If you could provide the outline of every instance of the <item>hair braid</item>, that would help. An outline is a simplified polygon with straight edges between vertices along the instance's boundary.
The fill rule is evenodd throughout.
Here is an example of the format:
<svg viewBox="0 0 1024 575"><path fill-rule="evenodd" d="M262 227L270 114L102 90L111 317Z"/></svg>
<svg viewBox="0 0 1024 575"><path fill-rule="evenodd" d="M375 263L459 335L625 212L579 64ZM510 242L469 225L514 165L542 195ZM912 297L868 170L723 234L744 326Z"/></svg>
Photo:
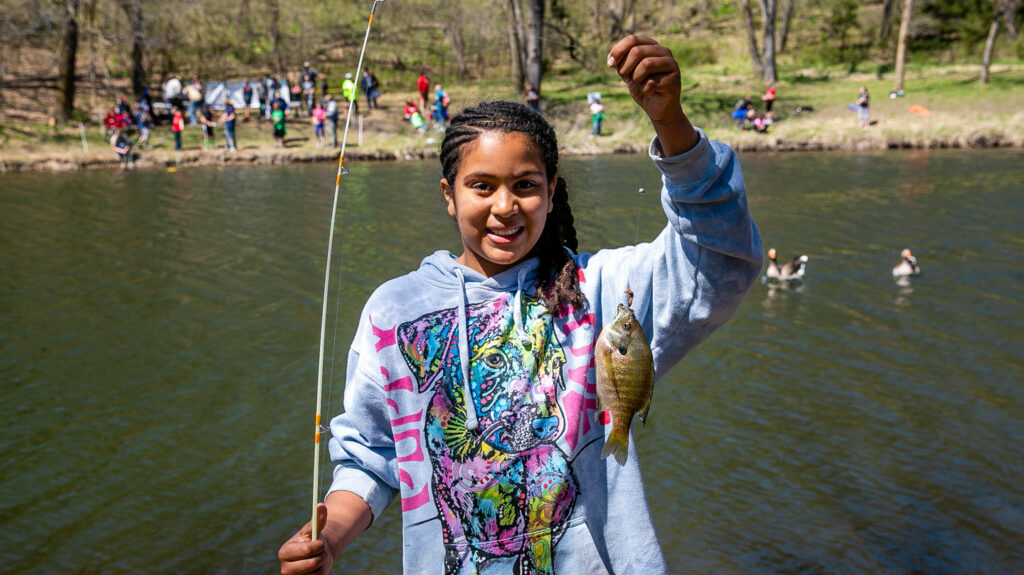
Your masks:
<svg viewBox="0 0 1024 575"><path fill-rule="evenodd" d="M456 180L462 150L465 145L474 141L485 131L515 132L524 134L538 147L544 163L546 175L549 180L557 178L552 200L553 206L540 237L530 254L539 257L541 281L537 293L553 315L558 315L564 305L582 306L585 299L579 288L576 265L565 248L575 251L577 247L577 238L565 180L558 176L558 147L555 132L540 114L519 103L496 101L483 103L463 110L449 122L441 147L440 158L443 177L453 185Z"/></svg>

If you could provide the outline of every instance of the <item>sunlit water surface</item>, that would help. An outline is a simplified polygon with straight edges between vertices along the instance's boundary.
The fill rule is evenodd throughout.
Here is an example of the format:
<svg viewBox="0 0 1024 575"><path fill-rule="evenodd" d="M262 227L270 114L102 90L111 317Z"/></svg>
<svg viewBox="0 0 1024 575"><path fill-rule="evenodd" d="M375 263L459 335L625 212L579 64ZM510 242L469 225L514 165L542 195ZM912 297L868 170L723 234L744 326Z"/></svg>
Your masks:
<svg viewBox="0 0 1024 575"><path fill-rule="evenodd" d="M1024 342L1024 211L1019 150L743 155L752 210L766 242L784 258L808 254L808 279L799 286L754 285L735 318L660 381L648 424L637 439L662 546L674 573L1010 573L1024 566ZM272 573L277 549L307 518L312 494L312 433L322 291L334 167L324 164L273 168L0 175L0 572ZM329 313L326 410L340 409L345 351L362 303L376 284L412 269L430 250L458 247L457 235L442 206L435 162L354 164L340 205ZM665 221L654 193L640 200L636 188L657 189L657 174L644 156L565 159L583 250L634 242L638 212L641 240L651 238ZM400 516L393 507L345 553L336 572L396 573L401 565ZM904 246L918 255L924 274L901 286L889 274Z"/></svg>

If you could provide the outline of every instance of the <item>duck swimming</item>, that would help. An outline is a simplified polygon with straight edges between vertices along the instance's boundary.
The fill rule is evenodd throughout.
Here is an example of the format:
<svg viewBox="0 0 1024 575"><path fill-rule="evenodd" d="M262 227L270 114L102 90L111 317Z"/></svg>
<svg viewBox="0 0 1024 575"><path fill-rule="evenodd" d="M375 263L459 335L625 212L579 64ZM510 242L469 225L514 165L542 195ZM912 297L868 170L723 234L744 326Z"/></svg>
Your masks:
<svg viewBox="0 0 1024 575"><path fill-rule="evenodd" d="M777 262L776 257L776 250L772 247L768 252L769 261L766 273L766 278L785 281L802 279L805 274L806 264L809 258L805 254L794 258L780 267Z"/></svg>
<svg viewBox="0 0 1024 575"><path fill-rule="evenodd" d="M895 277L903 277L920 275L920 268L916 259L912 254L910 249L904 249L901 253L901 262L892 268L892 275Z"/></svg>

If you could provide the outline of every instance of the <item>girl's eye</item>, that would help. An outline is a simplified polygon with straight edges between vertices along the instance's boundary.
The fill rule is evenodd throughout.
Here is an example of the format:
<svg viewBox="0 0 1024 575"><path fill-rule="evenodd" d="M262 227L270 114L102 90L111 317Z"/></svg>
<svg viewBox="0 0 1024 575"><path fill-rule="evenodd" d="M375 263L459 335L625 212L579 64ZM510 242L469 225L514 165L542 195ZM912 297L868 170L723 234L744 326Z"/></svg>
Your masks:
<svg viewBox="0 0 1024 575"><path fill-rule="evenodd" d="M521 181L516 183L516 188L521 189L526 189L526 190L534 188L537 186L535 182L531 181Z"/></svg>
<svg viewBox="0 0 1024 575"><path fill-rule="evenodd" d="M490 185L485 182L478 182L471 185L470 187L475 190L480 191L486 191L490 190Z"/></svg>

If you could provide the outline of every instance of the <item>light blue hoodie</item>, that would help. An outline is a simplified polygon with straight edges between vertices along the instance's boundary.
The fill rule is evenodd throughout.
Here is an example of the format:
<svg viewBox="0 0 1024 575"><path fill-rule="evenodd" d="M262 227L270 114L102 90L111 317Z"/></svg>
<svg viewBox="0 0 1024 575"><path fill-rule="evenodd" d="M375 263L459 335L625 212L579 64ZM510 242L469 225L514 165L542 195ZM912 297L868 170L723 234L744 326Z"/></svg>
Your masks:
<svg viewBox="0 0 1024 575"><path fill-rule="evenodd" d="M669 223L652 243L574 255L587 305L553 317L535 296L537 258L530 259L488 279L455 261L453 254L442 250L425 258L418 270L383 284L367 301L349 355L343 413L331 421L330 454L337 463L330 491L345 490L363 497L376 517L399 495L403 516L405 574L504 573L584 574L667 573L648 507L633 440L625 466L599 456L608 430L607 417L597 411L593 351L596 337L630 288L635 294L633 308L651 342L657 380L733 314L762 266L761 239L748 211L742 174L734 151L702 134L698 146L682 155L662 159L656 138L649 153L663 175L662 203Z"/></svg>

